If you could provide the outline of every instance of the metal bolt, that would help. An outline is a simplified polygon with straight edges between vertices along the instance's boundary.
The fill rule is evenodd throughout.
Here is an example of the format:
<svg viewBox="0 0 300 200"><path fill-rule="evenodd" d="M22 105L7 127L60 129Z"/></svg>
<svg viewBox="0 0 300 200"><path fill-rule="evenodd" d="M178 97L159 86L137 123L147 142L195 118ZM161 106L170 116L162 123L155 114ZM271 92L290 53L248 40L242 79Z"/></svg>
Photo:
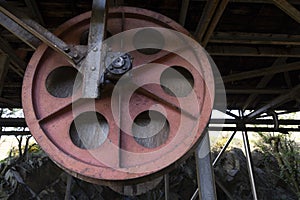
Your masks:
<svg viewBox="0 0 300 200"><path fill-rule="evenodd" d="M76 59L79 58L78 52L74 52L73 57L74 58Z"/></svg>
<svg viewBox="0 0 300 200"><path fill-rule="evenodd" d="M99 51L98 50L98 48L96 47L92 50L95 52Z"/></svg>
<svg viewBox="0 0 300 200"><path fill-rule="evenodd" d="M64 52L69 53L70 52L70 48L69 47L65 47L63 48Z"/></svg>
<svg viewBox="0 0 300 200"><path fill-rule="evenodd" d="M110 58L114 58L114 55L110 55Z"/></svg>
<svg viewBox="0 0 300 200"><path fill-rule="evenodd" d="M97 69L93 66L92 68L91 66L91 70L94 71Z"/></svg>

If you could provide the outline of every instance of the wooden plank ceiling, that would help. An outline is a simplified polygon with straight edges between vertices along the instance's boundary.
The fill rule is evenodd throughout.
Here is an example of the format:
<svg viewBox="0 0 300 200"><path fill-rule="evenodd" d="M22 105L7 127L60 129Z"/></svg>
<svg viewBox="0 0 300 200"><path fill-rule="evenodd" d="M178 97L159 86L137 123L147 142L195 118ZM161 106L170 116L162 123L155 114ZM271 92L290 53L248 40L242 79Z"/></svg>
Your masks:
<svg viewBox="0 0 300 200"><path fill-rule="evenodd" d="M228 109L249 109L258 110L270 105L277 109L292 110L299 110L300 96L299 97L300 69L300 1L296 0L208 0L151 0L147 1L135 0L111 0L111 4L141 7L159 12L183 24L207 50L213 58L220 71L225 83L228 105ZM20 96L21 92L22 77L28 61L33 52L31 48L16 38L1 26L0 33L1 50L10 56L11 63L6 76L2 76L4 83L0 100L0 107L15 107L20 105L21 100ZM68 19L91 9L91 0L38 0L8 0L2 1L16 8L20 8L49 30L53 30Z"/></svg>

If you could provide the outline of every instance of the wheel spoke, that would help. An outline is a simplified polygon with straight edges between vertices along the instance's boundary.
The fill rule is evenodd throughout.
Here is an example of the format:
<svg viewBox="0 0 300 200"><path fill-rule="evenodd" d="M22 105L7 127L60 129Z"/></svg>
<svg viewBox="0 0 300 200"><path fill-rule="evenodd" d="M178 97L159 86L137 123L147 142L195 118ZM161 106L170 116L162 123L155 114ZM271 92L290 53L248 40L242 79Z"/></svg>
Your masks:
<svg viewBox="0 0 300 200"><path fill-rule="evenodd" d="M147 89L143 88L144 87L140 87L137 89L137 93L141 94L145 96L161 103L169 107L170 107L175 110L182 113L183 114L194 120L197 120L198 118L198 116L196 116L185 110L186 109L181 108L175 104L155 94Z"/></svg>
<svg viewBox="0 0 300 200"><path fill-rule="evenodd" d="M78 102L80 98L75 100L74 100L66 104L61 106L50 112L46 115L42 117L42 118L38 120L40 124L41 123L42 123L52 118L53 117L54 117L59 114L61 114L70 110L72 110L72 108L76 102Z"/></svg>

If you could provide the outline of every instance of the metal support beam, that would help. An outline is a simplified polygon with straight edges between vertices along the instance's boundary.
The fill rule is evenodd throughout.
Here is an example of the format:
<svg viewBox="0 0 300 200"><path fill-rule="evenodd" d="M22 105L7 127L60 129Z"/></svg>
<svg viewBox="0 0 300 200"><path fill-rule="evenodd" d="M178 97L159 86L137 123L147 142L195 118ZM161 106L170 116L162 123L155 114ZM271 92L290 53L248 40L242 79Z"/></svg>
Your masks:
<svg viewBox="0 0 300 200"><path fill-rule="evenodd" d="M203 138L197 149L195 154L196 160L197 169L198 191L200 200L215 200L217 199L216 190L215 186L214 173L211 160L210 144L208 131L206 131L202 134L204 134Z"/></svg>
<svg viewBox="0 0 300 200"><path fill-rule="evenodd" d="M189 6L190 0L182 0L181 10L180 13L179 22L183 27L185 24L186 18Z"/></svg>
<svg viewBox="0 0 300 200"><path fill-rule="evenodd" d="M247 121L248 120L251 120L259 116L263 113L267 111L272 108L276 108L276 106L278 106L284 103L293 99L294 95L299 93L300 89L300 84L297 85L297 86L290 90L290 92L286 94L284 94L278 97L273 100L268 104L253 112L246 116Z"/></svg>
<svg viewBox="0 0 300 200"><path fill-rule="evenodd" d="M91 19L88 44L88 49L90 50L83 65L84 76L83 85L83 98L96 98L100 97L100 92L99 87L100 81L105 69L104 64L104 57L105 57L104 53L106 52L105 48L102 43L105 37L106 23L107 9L107 5L106 0L93 0L92 16Z"/></svg>
<svg viewBox="0 0 300 200"><path fill-rule="evenodd" d="M275 74L268 74L263 77L257 85L256 88L261 89L261 88L265 88L270 81L271 81ZM254 93L250 95L246 101L243 107L243 110L246 110L251 103L253 105L254 100L258 97L258 93ZM272 67L283 64L286 62L286 58L279 58L273 63Z"/></svg>
<svg viewBox="0 0 300 200"><path fill-rule="evenodd" d="M273 0L274 4L288 15L293 19L299 23L300 23L300 11L288 2L289 1L283 0Z"/></svg>
<svg viewBox="0 0 300 200"><path fill-rule="evenodd" d="M258 77L266 75L281 73L283 72L290 71L300 70L300 62L296 62L292 63L273 66L265 68L249 71L233 74L222 77L224 83L241 80Z"/></svg>
<svg viewBox="0 0 300 200"><path fill-rule="evenodd" d="M164 177L165 191L165 200L170 200L169 191L170 187L169 189L169 174L165 174Z"/></svg>
<svg viewBox="0 0 300 200"><path fill-rule="evenodd" d="M0 127L27 127L27 125L24 118L0 118Z"/></svg>
<svg viewBox="0 0 300 200"><path fill-rule="evenodd" d="M28 131L0 131L0 136L25 136L30 135L32 134Z"/></svg>
<svg viewBox="0 0 300 200"><path fill-rule="evenodd" d="M274 120L270 119L256 119L252 121L244 121L241 119L225 119L225 122L224 119L211 119L209 123L210 123L210 127L217 125L229 124L234 125L238 124L251 125L272 125L274 124ZM0 126L7 127L25 127L27 126L24 118L0 118ZM287 125L289 126L294 125L298 125L300 124L300 120L278 120L278 124L281 125Z"/></svg>
<svg viewBox="0 0 300 200"><path fill-rule="evenodd" d="M254 175L252 158L251 154L250 145L247 133L248 132L244 131L242 132L243 136L243 141L246 154L247 164L248 170L250 181L252 191L253 199L256 200L258 199L256 189Z"/></svg>
<svg viewBox="0 0 300 200"><path fill-rule="evenodd" d="M7 74L9 66L9 58L7 54L0 54L0 96L2 96L2 92L3 90L4 84Z"/></svg>
<svg viewBox="0 0 300 200"><path fill-rule="evenodd" d="M234 125L238 124L249 125L274 125L274 120L268 119L256 119L252 121L245 121L241 119L226 119L224 122L224 119L211 119L210 121L210 125L217 124L230 124ZM278 120L278 124L281 125L298 125L300 124L300 120ZM0 119L0 123L1 125L1 121Z"/></svg>
<svg viewBox="0 0 300 200"><path fill-rule="evenodd" d="M222 131L239 131L256 132L275 132L282 133L295 132L299 133L300 132L300 128L280 128L275 130L274 128L262 127L247 127L243 128L239 127L234 127L234 126L232 127L222 127ZM210 126L209 129L211 131L220 131L220 127L216 126Z"/></svg>
<svg viewBox="0 0 300 200"><path fill-rule="evenodd" d="M209 41L210 43L229 44L256 44L275 45L300 45L300 35L279 34L267 33L256 33L236 32L215 32L212 36Z"/></svg>
<svg viewBox="0 0 300 200"><path fill-rule="evenodd" d="M300 131L300 127L298 128L280 128L276 130L274 128L270 128L264 127L266 128L258 127L248 127L244 128L238 127L221 127L214 126L209 128L210 131L220 131L221 128L222 128L222 131L238 131L257 132L270 132L287 133L292 132L299 133ZM28 131L3 131L5 132L0 132L0 135L30 135L30 132Z"/></svg>
<svg viewBox="0 0 300 200"><path fill-rule="evenodd" d="M83 56L73 47L68 45L63 41L43 27L37 23L25 16L24 15L21 21L21 19L6 8L3 7L5 6L2 1L1 3L0 1L0 11L21 27L37 38L42 41L54 50L60 53L66 57L70 63L74 65L79 62L82 58ZM32 46L34 46L33 43ZM21 32L23 31L18 31Z"/></svg>
<svg viewBox="0 0 300 200"><path fill-rule="evenodd" d="M24 29L19 25L12 20L1 12L0 13L0 24L9 31L16 36L33 49L35 50L41 43L41 41L30 33Z"/></svg>
<svg viewBox="0 0 300 200"><path fill-rule="evenodd" d="M210 55L215 56L240 56L261 57L292 57L299 58L300 56L300 48L298 47L280 47L282 46L275 47L253 46L243 46L225 45L219 46L221 45L210 45L206 47L206 49Z"/></svg>
<svg viewBox="0 0 300 200"><path fill-rule="evenodd" d="M223 147L213 162L213 167L215 167L217 162L219 161L221 157L224 153L228 147L234 137L236 133L236 131L234 131L231 135L229 139L228 139Z"/></svg>

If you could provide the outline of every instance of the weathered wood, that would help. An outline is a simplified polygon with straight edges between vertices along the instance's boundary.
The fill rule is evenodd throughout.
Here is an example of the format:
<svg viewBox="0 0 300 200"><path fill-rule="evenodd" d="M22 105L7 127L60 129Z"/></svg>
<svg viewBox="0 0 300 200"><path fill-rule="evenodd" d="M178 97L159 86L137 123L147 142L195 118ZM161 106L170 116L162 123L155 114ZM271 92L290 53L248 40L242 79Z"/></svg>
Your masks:
<svg viewBox="0 0 300 200"><path fill-rule="evenodd" d="M214 31L222 15L226 8L229 1L230 0L222 0L219 5L211 22L211 23L208 28L203 40L201 43L203 47L206 47L210 38Z"/></svg>
<svg viewBox="0 0 300 200"><path fill-rule="evenodd" d="M10 106L19 107L17 108L21 107L21 103L20 103L16 101L11 100L4 98L0 97L0 103L7 104L9 106Z"/></svg>
<svg viewBox="0 0 300 200"><path fill-rule="evenodd" d="M295 94L299 93L300 89L300 84L296 86L289 92L285 94L281 95L270 102L266 105L258 109L246 116L247 121L248 120L250 120L254 119L270 109L273 109L282 104L288 101L292 100Z"/></svg>
<svg viewBox="0 0 300 200"><path fill-rule="evenodd" d="M267 75L279 73L287 71L299 70L300 68L300 62L294 62L296 63L292 63L274 66L269 67L255 70L238 73L229 75L222 77L224 83L240 80L242 80L257 77Z"/></svg>
<svg viewBox="0 0 300 200"><path fill-rule="evenodd" d="M6 78L9 66L9 60L8 55L4 54L0 54L0 96L2 96L2 92L4 87L4 83Z"/></svg>
<svg viewBox="0 0 300 200"><path fill-rule="evenodd" d="M45 26L45 24L43 18L41 14L38 6L36 0L25 0L25 3L27 6L31 11L34 17L41 25Z"/></svg>
<svg viewBox="0 0 300 200"><path fill-rule="evenodd" d="M252 3L268 4L272 4L273 2L269 0L230 0L230 2L235 3L250 3L254 4ZM300 1L298 0L289 0L290 3L294 5L300 5ZM192 0L194 1L198 1L202 2L211 1L209 0Z"/></svg>
<svg viewBox="0 0 300 200"><path fill-rule="evenodd" d="M300 11L288 2L289 1L283 0L273 0L274 4L288 15L293 19L299 23L300 23Z"/></svg>
<svg viewBox="0 0 300 200"><path fill-rule="evenodd" d="M182 4L180 13L179 22L183 27L185 24L187 14L189 6L190 0L182 0Z"/></svg>
<svg viewBox="0 0 300 200"><path fill-rule="evenodd" d="M299 58L300 56L300 48L298 47L274 47L254 46L244 46L224 45L220 46L216 45L209 45L206 49L209 53L210 55L219 56L241 56L262 57L295 57Z"/></svg>
<svg viewBox="0 0 300 200"><path fill-rule="evenodd" d="M11 46L1 37L0 38L0 42L1 46L0 47L3 52L9 56L11 62L17 67L19 72L23 75L24 75L24 69L26 68L27 64L16 55L15 52Z"/></svg>
<svg viewBox="0 0 300 200"><path fill-rule="evenodd" d="M264 95L273 94L281 94L289 92L289 89L275 89L277 88L271 89L264 89L248 88L245 88L241 89L226 89L226 94L260 94ZM218 89L216 92L218 93Z"/></svg>
<svg viewBox="0 0 300 200"><path fill-rule="evenodd" d="M264 76L257 85L256 88L259 89L265 88L270 81L271 81L275 74L268 74ZM243 107L243 110L246 110L251 103L253 105L254 100L258 97L258 94L256 93L254 93L250 95L246 101ZM285 63L286 59L287 58L279 58L273 63L272 67L274 67L278 65L283 65Z"/></svg>
<svg viewBox="0 0 300 200"><path fill-rule="evenodd" d="M267 33L256 33L234 32L215 32L212 36L209 41L211 43L217 43L221 44L225 43L232 44L257 44L276 45L300 45L300 35L279 34Z"/></svg>
<svg viewBox="0 0 300 200"><path fill-rule="evenodd" d="M214 14L219 2L219 0L211 0L207 2L204 9L203 14L202 14L198 24L197 27L195 34L194 34L197 41L198 39L199 43L203 38L211 20Z"/></svg>

